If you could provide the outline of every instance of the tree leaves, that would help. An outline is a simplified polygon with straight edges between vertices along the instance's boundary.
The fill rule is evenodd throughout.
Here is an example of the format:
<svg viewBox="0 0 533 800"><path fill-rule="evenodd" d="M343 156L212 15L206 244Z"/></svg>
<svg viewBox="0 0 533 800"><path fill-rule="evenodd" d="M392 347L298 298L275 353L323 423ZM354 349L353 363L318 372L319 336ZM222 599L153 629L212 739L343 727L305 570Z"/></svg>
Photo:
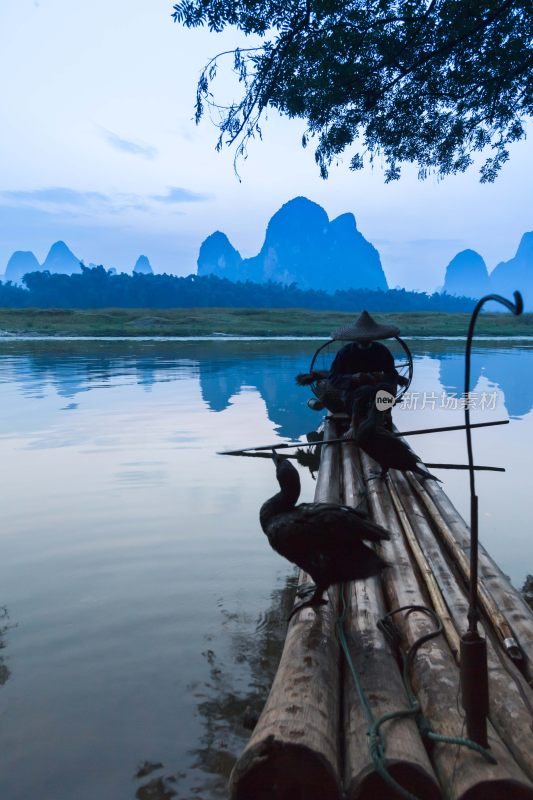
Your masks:
<svg viewBox="0 0 533 800"><path fill-rule="evenodd" d="M533 111L532 69L533 5L529 0L298 0L183 0L174 6L173 19L187 28L205 24L218 32L229 26L264 37L261 46L216 55L203 70L198 86L196 109L197 122L207 110L218 112L215 122L221 132L217 146L235 145L237 158L246 155L246 142L260 133L259 121L269 106L281 113L306 120L308 129L301 142L304 147L312 136L317 140L315 157L322 176L327 177L329 166L357 142L358 152L350 154L350 169L361 169L366 159L380 158L385 164L385 181L399 179L402 162L417 163L422 178L433 172L441 176L466 170L472 163L472 153L488 148L492 151L480 169L481 181L493 181L508 157L508 145L525 135L525 120ZM228 107L218 105L210 89L218 68L227 58L243 89L242 97Z"/></svg>

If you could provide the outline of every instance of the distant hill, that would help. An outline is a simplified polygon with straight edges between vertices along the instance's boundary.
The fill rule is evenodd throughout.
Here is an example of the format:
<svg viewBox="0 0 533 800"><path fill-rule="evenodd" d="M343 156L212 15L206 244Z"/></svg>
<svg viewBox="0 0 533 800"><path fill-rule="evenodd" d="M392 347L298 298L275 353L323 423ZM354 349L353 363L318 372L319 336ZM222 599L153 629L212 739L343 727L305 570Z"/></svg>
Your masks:
<svg viewBox="0 0 533 800"><path fill-rule="evenodd" d="M23 275L31 273L48 271L53 274L73 275L82 273L81 261L63 241L57 241L51 247L42 266L38 261L32 251L16 251L9 259L3 278L5 282L11 281L16 284L22 284ZM152 275L153 271L148 257L140 254L133 269L134 274ZM97 268L97 264L89 263L89 269ZM116 274L117 269L110 269L111 273Z"/></svg>
<svg viewBox="0 0 533 800"><path fill-rule="evenodd" d="M515 289L519 289L523 294L525 303L528 308L533 308L533 231L524 234L514 257L508 261L499 263L491 274L491 284L494 291L510 296Z"/></svg>
<svg viewBox="0 0 533 800"><path fill-rule="evenodd" d="M80 259L76 257L63 241L59 241L53 244L42 266L42 270L60 274L69 274L81 273Z"/></svg>
<svg viewBox="0 0 533 800"><path fill-rule="evenodd" d="M216 231L207 238L201 245L197 263L198 267L198 275L201 276L210 274L233 281L237 281L242 274L242 266L243 260L240 254L231 244L227 236L220 231Z"/></svg>
<svg viewBox="0 0 533 800"><path fill-rule="evenodd" d="M487 267L482 257L475 250L467 249L457 254L447 266L445 277L444 291L452 295L466 296L475 298L479 298L490 291L490 282Z"/></svg>
<svg viewBox="0 0 533 800"><path fill-rule="evenodd" d="M507 261L499 263L489 275L484 261L480 255L472 250L465 250L456 255L449 264L447 268L444 286L444 291L452 295L478 298L491 291L511 297L513 292L518 289L522 292L527 309L533 308L533 231L524 234L514 257Z"/></svg>
<svg viewBox="0 0 533 800"><path fill-rule="evenodd" d="M39 263L32 251L16 251L10 258L7 265L4 277L5 281L10 281L14 283L21 283L24 274L39 271L41 268Z"/></svg>
<svg viewBox="0 0 533 800"><path fill-rule="evenodd" d="M152 268L148 258L144 255L140 255L135 264L133 269L133 273L140 274L153 274Z"/></svg>
<svg viewBox="0 0 533 800"><path fill-rule="evenodd" d="M360 288L386 291L388 287L378 251L358 231L355 218L351 213L344 214L331 221L322 207L304 197L297 197L282 206L269 221L263 245L259 253L251 258L243 259L224 233L217 231L202 243L198 260L198 276L215 275L234 281L251 281L259 284L271 281L287 285L295 283L303 290L314 289L330 291Z"/></svg>
<svg viewBox="0 0 533 800"><path fill-rule="evenodd" d="M38 261L32 251L17 251L9 258L4 277L5 281L21 284L24 275L33 272L41 272L47 270L52 273L69 275L81 273L80 259L76 257L63 241L57 241L51 247L42 266Z"/></svg>

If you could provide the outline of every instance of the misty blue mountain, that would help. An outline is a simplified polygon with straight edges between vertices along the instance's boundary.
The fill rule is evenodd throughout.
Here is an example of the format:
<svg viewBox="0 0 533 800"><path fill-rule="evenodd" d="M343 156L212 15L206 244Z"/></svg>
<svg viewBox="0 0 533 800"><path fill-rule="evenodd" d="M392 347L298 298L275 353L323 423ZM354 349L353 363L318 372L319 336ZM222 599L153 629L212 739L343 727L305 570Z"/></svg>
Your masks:
<svg viewBox="0 0 533 800"><path fill-rule="evenodd" d="M133 269L133 273L138 274L153 274L153 270L150 263L148 258L144 255L140 255L135 264Z"/></svg>
<svg viewBox="0 0 533 800"><path fill-rule="evenodd" d="M80 259L76 257L63 241L59 241L53 244L42 266L42 271L48 271L52 273L69 275L77 273L81 273Z"/></svg>
<svg viewBox="0 0 533 800"><path fill-rule="evenodd" d="M16 251L9 259L5 272L5 280L15 283L22 283L22 279L25 274L39 271L41 267L32 251Z"/></svg>
<svg viewBox="0 0 533 800"><path fill-rule="evenodd" d="M231 281L238 281L241 275L243 259L240 254L231 244L226 234L216 231L208 237L201 245L199 255L197 262L199 276L212 274L218 277L225 278Z"/></svg>
<svg viewBox="0 0 533 800"><path fill-rule="evenodd" d="M456 255L449 264L447 268L444 286L444 291L451 295L472 297L477 298L491 291L508 296L512 296L513 291L518 289L522 292L527 309L533 309L533 232L528 232L523 235L516 253L514 257L507 261L499 263L489 276L485 263L480 255L472 250L465 250Z"/></svg>
<svg viewBox="0 0 533 800"><path fill-rule="evenodd" d="M49 271L50 273L68 275L81 273L80 259L74 255L67 245L62 241L57 241L51 247L43 263L39 263L33 252L16 251L9 260L5 272L4 279L21 285L24 274Z"/></svg>
<svg viewBox="0 0 533 800"><path fill-rule="evenodd" d="M9 258L3 278L5 282L10 281L14 284L22 285L24 275L39 272L47 271L52 274L67 275L81 275L83 261L72 252L68 246L62 241L57 241L51 247L43 263L39 263L33 252L29 251L17 251ZM152 275L153 271L148 257L140 254L133 268L133 274ZM89 269L95 269L99 266L90 262ZM116 274L118 270L112 268L107 271L111 274Z"/></svg>
<svg viewBox="0 0 533 800"><path fill-rule="evenodd" d="M224 233L217 231L203 242L198 259L198 276L213 274L234 281L251 281L255 283L276 282L284 285L297 284L300 289L320 289L330 291L360 288L386 291L388 287L378 251L358 231L355 218L351 213L343 214L331 221L322 207L304 197L297 197L283 205L269 221L263 245L259 253L251 258L243 259Z"/></svg>
<svg viewBox="0 0 533 800"><path fill-rule="evenodd" d="M467 249L457 254L447 266L445 277L444 291L453 295L461 295L478 298L490 291L490 283L488 271L484 260L475 250Z"/></svg>
<svg viewBox="0 0 533 800"><path fill-rule="evenodd" d="M491 291L510 296L515 289L522 290L527 310L533 309L533 231L524 234L514 257L498 264L490 275L481 255L470 248L459 252L447 265L442 294L389 290L378 250L358 231L354 214L344 213L330 221L323 207L303 197L296 197L283 205L269 220L261 250L252 258L243 258L223 232L217 230L205 239L199 250L197 275L183 278L173 274L155 275L147 255L140 255L133 268L133 277L153 280L155 284L137 283L134 289L127 282L128 274L90 264L90 271L99 270L89 276L80 258L62 241L55 242L41 265L31 251L16 251L7 262L3 285L0 280L0 302L6 306L66 306L89 307L150 305L154 307L189 306L252 307L300 307L346 310L367 305L370 310L470 311L472 303L465 300L479 297ZM69 283L43 280L45 273L55 276L79 278L78 282ZM34 274L30 285L23 277ZM104 274L118 279L112 284Z"/></svg>
<svg viewBox="0 0 533 800"><path fill-rule="evenodd" d="M508 261L498 263L491 275L491 283L494 291L510 295L515 289L519 289L523 292L525 303L529 308L533 307L533 231L524 234L514 257Z"/></svg>

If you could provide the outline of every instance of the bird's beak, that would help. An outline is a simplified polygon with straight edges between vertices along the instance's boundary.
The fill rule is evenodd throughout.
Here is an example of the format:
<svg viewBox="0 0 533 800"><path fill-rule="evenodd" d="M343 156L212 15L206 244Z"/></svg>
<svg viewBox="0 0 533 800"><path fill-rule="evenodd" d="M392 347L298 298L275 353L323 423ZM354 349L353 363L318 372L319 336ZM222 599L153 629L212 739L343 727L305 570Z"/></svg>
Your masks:
<svg viewBox="0 0 533 800"><path fill-rule="evenodd" d="M275 449L273 449L272 452L272 458L274 463L276 467L278 466L282 459L281 458Z"/></svg>

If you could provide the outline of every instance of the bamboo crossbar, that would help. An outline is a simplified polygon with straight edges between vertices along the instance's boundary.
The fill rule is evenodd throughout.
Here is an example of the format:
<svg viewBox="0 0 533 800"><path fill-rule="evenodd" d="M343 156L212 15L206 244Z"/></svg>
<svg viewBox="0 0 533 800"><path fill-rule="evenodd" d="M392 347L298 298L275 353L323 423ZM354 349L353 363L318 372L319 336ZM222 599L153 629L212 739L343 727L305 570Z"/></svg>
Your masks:
<svg viewBox="0 0 533 800"><path fill-rule="evenodd" d="M267 451L285 449L291 449L295 447L320 447L324 444L344 444L347 440L343 437L339 438L332 438L327 441L306 442L274 443L270 445L262 445L239 449L223 451L218 451L216 455L238 455L252 451L256 452L261 451ZM456 425L454 426L445 426L407 431L400 432L401 436L419 435L433 433L464 430L465 425ZM474 428L487 427L508 424L510 420L499 420L480 423L474 423L469 427ZM333 417L326 417L327 422L335 419Z"/></svg>

